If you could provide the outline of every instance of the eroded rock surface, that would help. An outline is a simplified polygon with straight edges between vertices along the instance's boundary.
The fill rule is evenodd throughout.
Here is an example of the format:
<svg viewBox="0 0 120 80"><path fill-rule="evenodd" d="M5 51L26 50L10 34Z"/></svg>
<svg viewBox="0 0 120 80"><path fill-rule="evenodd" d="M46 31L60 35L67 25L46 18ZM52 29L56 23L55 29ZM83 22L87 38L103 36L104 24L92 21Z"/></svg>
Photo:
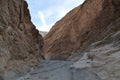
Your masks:
<svg viewBox="0 0 120 80"><path fill-rule="evenodd" d="M42 60L42 52L43 40L41 36L38 31L33 24L32 25L31 19L26 1L22 0L0 0L0 78L6 80L13 80L12 78L15 76L20 76L27 72L30 68L36 64L37 64L38 61ZM20 75L17 75L18 74Z"/></svg>
<svg viewBox="0 0 120 80"><path fill-rule="evenodd" d="M40 63L40 65L35 68L36 69L26 75L16 80L101 80L101 79L98 75L91 71L86 69L79 69L71 67L69 66L73 63L66 61L42 61L44 62Z"/></svg>
<svg viewBox="0 0 120 80"><path fill-rule="evenodd" d="M77 52L81 52L85 50L90 44L100 39L102 31L106 30L108 25L109 25L119 18L120 16L120 0L85 0L85 2L81 5L75 8L71 11L64 17L54 25L48 34L44 37L45 41L45 43L44 50L46 59L59 59L65 60L72 55Z"/></svg>
<svg viewBox="0 0 120 80"><path fill-rule="evenodd" d="M120 80L120 74L119 76L120 72L120 18L119 18L107 27L107 30L103 31L103 35L102 33L103 36L104 34L103 39L100 40L91 44L87 49L84 56L80 59L78 58L80 58L78 55L74 58L76 59L77 57L79 60L72 65L71 66L78 68L87 68L93 71L99 75L102 79L103 80Z"/></svg>
<svg viewBox="0 0 120 80"><path fill-rule="evenodd" d="M96 73L103 79L101 80L120 80L120 33L120 0L86 0L81 6L77 7L68 13L66 16L56 23L50 31L45 37L45 47L44 45L45 55L46 59L61 59L65 60L68 59L72 61L76 61L70 66L79 69L87 68L87 69Z"/></svg>

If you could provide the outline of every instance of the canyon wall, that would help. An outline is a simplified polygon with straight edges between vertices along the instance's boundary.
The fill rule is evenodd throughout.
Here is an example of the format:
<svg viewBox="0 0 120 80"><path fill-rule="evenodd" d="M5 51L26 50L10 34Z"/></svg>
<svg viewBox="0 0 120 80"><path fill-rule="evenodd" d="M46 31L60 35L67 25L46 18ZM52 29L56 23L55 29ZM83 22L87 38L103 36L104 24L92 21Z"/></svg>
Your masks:
<svg viewBox="0 0 120 80"><path fill-rule="evenodd" d="M35 65L40 61L43 59L42 52L43 43L43 39L39 33L39 32L32 23L31 20L30 14L28 8L28 4L23 0L0 0L0 76L2 80L2 76L5 80L13 80L12 77L17 75L18 76L26 72L30 70L29 69ZM20 74L18 75L16 74Z"/></svg>
<svg viewBox="0 0 120 80"><path fill-rule="evenodd" d="M118 18L118 19L114 21L109 25L109 27L108 25L106 30L102 31L102 35L101 33L102 38L97 41L92 43L84 52L84 55L81 59L78 53L77 56L72 57L71 59L74 61L78 60L76 61L78 62L75 62L73 66L77 68L82 68L80 67L84 68L83 67L91 70L92 71L93 71L99 75L102 79L103 80L119 80L120 78L119 73L120 75L120 63L119 65L120 61L120 18Z"/></svg>
<svg viewBox="0 0 120 80"><path fill-rule="evenodd" d="M72 56L76 53L79 52L83 52L91 43L96 41L104 37L101 36L102 32L106 30L108 26L109 25L113 22L120 17L120 0L85 0L85 2L81 5L75 8L67 14L53 26L49 33L44 37L45 42L44 49L46 59L54 59L65 60Z"/></svg>
<svg viewBox="0 0 120 80"><path fill-rule="evenodd" d="M73 68L82 69L87 69L94 72L99 76L100 76L102 80L119 80L120 78L119 74L120 74L120 27L120 0L86 0L83 4L75 8L71 11L53 26L49 33L44 37L45 41L44 50L46 59L52 59L65 60L69 60L73 62L74 63L70 66Z"/></svg>

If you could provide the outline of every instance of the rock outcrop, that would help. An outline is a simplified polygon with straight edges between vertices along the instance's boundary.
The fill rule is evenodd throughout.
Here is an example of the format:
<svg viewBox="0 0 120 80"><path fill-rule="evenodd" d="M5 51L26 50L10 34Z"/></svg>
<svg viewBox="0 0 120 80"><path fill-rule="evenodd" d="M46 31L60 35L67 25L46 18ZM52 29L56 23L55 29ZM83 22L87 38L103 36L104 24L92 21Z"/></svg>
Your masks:
<svg viewBox="0 0 120 80"><path fill-rule="evenodd" d="M120 61L120 18L119 18L108 26L106 31L104 31L102 35L104 35L104 38L99 41L96 42L92 44L91 45L88 49L89 49L88 52L89 55L94 55L93 57L92 66L93 67L89 68L93 70L100 75L103 80L119 80L120 78L119 73L120 75L120 63L119 65Z"/></svg>
<svg viewBox="0 0 120 80"><path fill-rule="evenodd" d="M93 71L99 75L102 79L103 80L120 80L120 74L119 76L120 72L120 18L119 18L107 27L107 30L103 31L102 37L103 36L104 36L103 39L100 40L91 44L87 49L84 54L85 54L83 58L82 56L81 60L78 54L75 58L75 59L78 58L77 62L74 63L73 67L80 68L87 68Z"/></svg>
<svg viewBox="0 0 120 80"><path fill-rule="evenodd" d="M59 59L65 60L69 58L69 57L74 55L75 53L84 51L90 44L104 37L102 35L103 31L104 31L108 29L108 25L112 24L112 23L120 17L120 0L85 0L85 2L81 5L75 8L71 11L64 17L54 25L50 31L44 38L45 42L44 49L46 59Z"/></svg>
<svg viewBox="0 0 120 80"><path fill-rule="evenodd" d="M30 70L29 69L35 65L43 58L42 53L43 40L39 32L32 23L31 20L31 19L26 1L22 0L0 0L0 79L9 80L13 80L12 78L17 75L17 77L18 76L25 75L23 74ZM18 75L16 74L20 74Z"/></svg>

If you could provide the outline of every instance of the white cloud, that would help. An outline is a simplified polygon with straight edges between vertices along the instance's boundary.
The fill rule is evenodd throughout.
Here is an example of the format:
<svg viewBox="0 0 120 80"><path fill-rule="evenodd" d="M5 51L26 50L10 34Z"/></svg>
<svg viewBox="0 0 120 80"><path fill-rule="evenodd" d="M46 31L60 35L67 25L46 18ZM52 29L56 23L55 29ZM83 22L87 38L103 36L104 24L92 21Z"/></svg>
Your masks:
<svg viewBox="0 0 120 80"><path fill-rule="evenodd" d="M38 16L42 24L40 26L38 23L37 27L40 27L37 29L44 31L49 31L50 27L51 26L53 25L47 25L45 18L45 17L42 11L39 11L38 14Z"/></svg>
<svg viewBox="0 0 120 80"><path fill-rule="evenodd" d="M39 25L40 24L36 25L39 30L45 31L49 31L50 29L55 23L57 21L65 15L68 11L67 9L63 9L62 7L55 7L57 8L53 8L41 11L38 11L38 17L40 21L41 24ZM49 22L46 21L50 20L49 21ZM60 11L61 10L63 11ZM50 23L50 21L51 21L51 22Z"/></svg>
<svg viewBox="0 0 120 80"><path fill-rule="evenodd" d="M41 20L43 26L47 26L44 16L42 11L39 11L38 14L39 19Z"/></svg>

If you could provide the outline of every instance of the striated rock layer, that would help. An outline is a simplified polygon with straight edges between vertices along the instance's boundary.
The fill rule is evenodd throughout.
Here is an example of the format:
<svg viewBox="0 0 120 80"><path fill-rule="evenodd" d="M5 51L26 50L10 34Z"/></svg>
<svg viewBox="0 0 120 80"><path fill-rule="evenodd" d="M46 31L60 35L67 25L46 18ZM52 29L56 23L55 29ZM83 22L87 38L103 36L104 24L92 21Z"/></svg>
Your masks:
<svg viewBox="0 0 120 80"><path fill-rule="evenodd" d="M82 5L75 8L71 11L64 17L54 25L50 31L44 38L45 42L44 49L46 59L60 59L65 60L67 59L75 53L84 51L91 43L96 41L104 37L101 35L104 30L107 30L108 25L109 25L113 22L120 17L120 0L86 0Z"/></svg>
<svg viewBox="0 0 120 80"><path fill-rule="evenodd" d="M26 1L22 0L0 0L0 80L3 78L5 80L13 80L13 77L17 75L18 77L19 76L24 75L25 72L29 71L30 67L31 67L36 64L39 60L42 60L42 52L43 40L41 36L38 31L33 24L32 25L31 19ZM20 74L18 75L16 74Z"/></svg>
<svg viewBox="0 0 120 80"><path fill-rule="evenodd" d="M78 59L80 60L76 60L78 61L74 63L73 67L80 68L82 67L87 68L93 71L99 75L102 79L103 80L120 80L120 74L119 76L120 72L120 18L116 20L107 27L107 30L106 30L102 32L103 34L102 33L103 38L98 41L97 41L93 43L88 47L84 53L84 56L80 59L79 55L78 55L71 59L75 60Z"/></svg>

